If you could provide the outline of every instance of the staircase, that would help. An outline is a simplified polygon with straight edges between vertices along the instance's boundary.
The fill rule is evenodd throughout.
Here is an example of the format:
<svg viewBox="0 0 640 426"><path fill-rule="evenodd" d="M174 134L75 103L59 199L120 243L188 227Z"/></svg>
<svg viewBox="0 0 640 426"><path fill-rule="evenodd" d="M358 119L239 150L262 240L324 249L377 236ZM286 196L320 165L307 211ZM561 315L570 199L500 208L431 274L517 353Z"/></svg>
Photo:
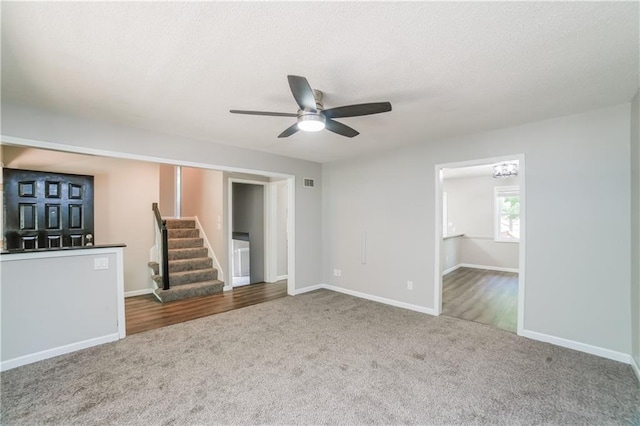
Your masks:
<svg viewBox="0 0 640 426"><path fill-rule="evenodd" d="M149 262L149 266L153 272L152 277L159 287L153 291L162 303L193 297L222 293L224 283L218 279L218 270L212 267L213 261L208 255L208 250L203 245L203 240L200 236L194 220L186 219L168 219L166 223L168 235L169 274L170 290L162 290L162 278L159 272L159 266L157 262Z"/></svg>

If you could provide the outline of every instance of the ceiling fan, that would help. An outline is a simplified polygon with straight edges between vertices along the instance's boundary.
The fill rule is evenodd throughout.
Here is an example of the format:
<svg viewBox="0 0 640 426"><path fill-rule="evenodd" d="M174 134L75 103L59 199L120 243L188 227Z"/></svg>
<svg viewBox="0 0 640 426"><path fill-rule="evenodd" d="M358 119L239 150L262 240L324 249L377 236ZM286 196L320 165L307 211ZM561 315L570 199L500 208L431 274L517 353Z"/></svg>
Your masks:
<svg viewBox="0 0 640 426"><path fill-rule="evenodd" d="M369 115L391 111L392 107L389 102L383 102L358 104L325 109L322 102L323 93L318 90L313 90L304 76L287 75L290 88L299 108L298 113L266 112L262 111L230 110L230 113L239 114L272 116L289 117L296 117L297 121L281 133L278 138L288 137L300 130L313 132L325 129L346 137L358 136L359 132L348 126L334 120L336 118L342 118Z"/></svg>

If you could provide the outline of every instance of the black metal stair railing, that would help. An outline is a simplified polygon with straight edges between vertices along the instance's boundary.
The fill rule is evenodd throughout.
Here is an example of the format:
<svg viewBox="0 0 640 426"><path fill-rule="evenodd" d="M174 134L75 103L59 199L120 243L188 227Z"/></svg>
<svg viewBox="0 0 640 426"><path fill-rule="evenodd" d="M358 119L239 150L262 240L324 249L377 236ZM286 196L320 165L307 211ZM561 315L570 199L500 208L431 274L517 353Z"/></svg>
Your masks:
<svg viewBox="0 0 640 426"><path fill-rule="evenodd" d="M166 224L166 220L162 219L157 203L153 203L152 205L157 225L161 235L161 246L160 255L161 271L160 269L162 280L163 290L170 290L169 277L169 270L168 247L168 233Z"/></svg>

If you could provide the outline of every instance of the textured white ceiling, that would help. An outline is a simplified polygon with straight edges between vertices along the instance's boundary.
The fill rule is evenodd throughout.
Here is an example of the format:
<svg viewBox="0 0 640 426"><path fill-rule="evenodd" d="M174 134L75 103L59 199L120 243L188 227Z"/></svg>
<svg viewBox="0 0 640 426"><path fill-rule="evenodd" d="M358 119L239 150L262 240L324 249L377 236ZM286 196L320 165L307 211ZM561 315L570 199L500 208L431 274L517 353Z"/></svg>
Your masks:
<svg viewBox="0 0 640 426"><path fill-rule="evenodd" d="M2 2L2 100L162 132L322 162L352 157L373 150L432 140L568 114L629 101L639 86L638 2L618 2L443 2L234 2L178 3L156 2L16 3ZM286 74L305 75L312 86L325 92L325 108L363 102L390 101L394 107L391 113L340 120L362 133L351 140L325 131L315 134L300 132L284 140L276 136L293 122L292 118L231 115L228 109L243 109L295 112L297 108L289 90Z"/></svg>

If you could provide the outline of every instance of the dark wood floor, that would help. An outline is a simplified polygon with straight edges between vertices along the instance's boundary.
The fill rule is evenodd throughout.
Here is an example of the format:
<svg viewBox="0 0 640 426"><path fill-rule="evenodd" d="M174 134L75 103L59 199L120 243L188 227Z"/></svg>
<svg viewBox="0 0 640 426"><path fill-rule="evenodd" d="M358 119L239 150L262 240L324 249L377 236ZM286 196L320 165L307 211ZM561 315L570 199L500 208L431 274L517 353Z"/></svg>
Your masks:
<svg viewBox="0 0 640 426"><path fill-rule="evenodd" d="M274 283L258 283L235 288L220 294L187 299L163 304L152 294L125 298L126 333L129 335L207 316L240 308L280 298L287 296L287 280Z"/></svg>
<svg viewBox="0 0 640 426"><path fill-rule="evenodd" d="M443 314L454 317L486 324L512 332L516 332L517 326L518 280L518 273L501 272L468 268L459 268L443 277Z"/></svg>

